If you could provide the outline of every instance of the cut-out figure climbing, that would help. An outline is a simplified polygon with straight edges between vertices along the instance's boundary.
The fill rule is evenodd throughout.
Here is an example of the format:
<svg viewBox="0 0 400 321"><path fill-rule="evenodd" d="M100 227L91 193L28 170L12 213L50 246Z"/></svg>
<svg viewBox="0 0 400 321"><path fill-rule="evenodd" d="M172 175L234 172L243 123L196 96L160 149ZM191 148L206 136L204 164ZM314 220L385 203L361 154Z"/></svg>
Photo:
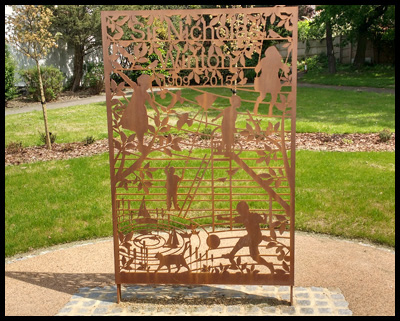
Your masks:
<svg viewBox="0 0 400 321"><path fill-rule="evenodd" d="M175 168L171 166L170 168L169 165L165 167L164 171L167 177L166 179L167 199L167 210L171 210L172 201L174 206L175 210L180 210L180 208L177 201L177 194L178 186L179 182L184 178L174 174L175 172Z"/></svg>
<svg viewBox="0 0 400 321"><path fill-rule="evenodd" d="M282 86L280 81L279 72L281 70L286 74L290 73L290 68L282 61L282 57L279 52L275 46L271 46L266 49L264 58L262 58L255 68L255 71L257 75L261 70L261 74L255 78L254 83L255 91L259 92L260 94L256 101L253 113L257 116L259 105L263 100L268 92L271 94L271 99L269 107L269 111L268 116L272 116L273 106L277 103L278 94L280 91Z"/></svg>
<svg viewBox="0 0 400 321"><path fill-rule="evenodd" d="M273 264L266 261L261 257L259 251L258 246L263 240L268 241L267 237L262 235L260 225L263 221L261 215L254 213L250 213L248 204L244 201L240 201L236 208L237 212L241 215L234 219L235 223L242 223L245 227L248 234L240 238L230 253L222 255L221 257L229 259L231 263L233 268L235 268L236 264L234 261L234 257L237 252L244 247L249 247L250 256L259 264L265 265L270 269L271 273L274 273L274 269Z"/></svg>
<svg viewBox="0 0 400 321"><path fill-rule="evenodd" d="M135 132L138 140L138 150L141 151L143 146L144 136L148 129L148 118L147 111L145 103L148 102L152 105L153 103L150 95L147 91L151 86L151 76L144 74L139 76L137 80L137 84L133 83L134 89L131 99L126 108L122 116L121 123L122 128L130 130Z"/></svg>
<svg viewBox="0 0 400 321"><path fill-rule="evenodd" d="M231 95L230 100L231 106L226 108L215 118L211 121L214 121L221 117L223 117L221 125L222 139L223 144L225 147L226 152L226 156L229 156L231 152L232 146L234 146L236 129L235 125L237 116L237 108L239 108L241 104L241 98L236 95Z"/></svg>

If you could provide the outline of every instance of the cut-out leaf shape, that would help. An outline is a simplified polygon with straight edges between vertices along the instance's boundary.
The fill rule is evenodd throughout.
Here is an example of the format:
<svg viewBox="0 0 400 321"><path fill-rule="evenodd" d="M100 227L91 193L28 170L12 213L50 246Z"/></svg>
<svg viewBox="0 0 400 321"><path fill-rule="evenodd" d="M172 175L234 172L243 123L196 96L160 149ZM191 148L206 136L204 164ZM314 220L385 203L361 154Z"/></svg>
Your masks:
<svg viewBox="0 0 400 321"><path fill-rule="evenodd" d="M271 242L267 244L266 249L268 249L276 246L276 243L275 242Z"/></svg>
<svg viewBox="0 0 400 321"><path fill-rule="evenodd" d="M209 109L216 99L218 97L214 95L209 93L205 93L201 95L195 97L195 99L200 106L206 111ZM195 76L196 78L196 73Z"/></svg>
<svg viewBox="0 0 400 321"><path fill-rule="evenodd" d="M188 124L189 128L193 123L193 120L188 118L189 117L189 113L183 113L185 114L177 115L177 116L179 119L176 125L178 129L181 129L182 127L185 123Z"/></svg>
<svg viewBox="0 0 400 321"><path fill-rule="evenodd" d="M289 268L288 264L284 261L282 261L282 266L285 271L289 272L290 271Z"/></svg>
<svg viewBox="0 0 400 321"><path fill-rule="evenodd" d="M285 232L286 228L286 224L284 223L282 223L279 229L279 231L281 235Z"/></svg>
<svg viewBox="0 0 400 321"><path fill-rule="evenodd" d="M269 29L268 32L268 37L273 38L281 38L281 36L277 33L271 29Z"/></svg>
<svg viewBox="0 0 400 321"><path fill-rule="evenodd" d="M283 215L275 215L275 216L278 220L282 222L286 221L286 217Z"/></svg>
<svg viewBox="0 0 400 321"><path fill-rule="evenodd" d="M229 170L225 171L227 172L229 176L233 176L239 169L240 168L235 168L237 169Z"/></svg>

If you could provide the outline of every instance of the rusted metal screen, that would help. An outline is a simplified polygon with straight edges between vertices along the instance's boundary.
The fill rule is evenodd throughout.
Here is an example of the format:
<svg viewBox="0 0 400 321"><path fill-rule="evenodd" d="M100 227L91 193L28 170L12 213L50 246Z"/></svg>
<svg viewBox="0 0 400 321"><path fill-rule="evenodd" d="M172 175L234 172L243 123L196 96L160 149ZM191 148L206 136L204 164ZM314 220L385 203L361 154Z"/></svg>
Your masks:
<svg viewBox="0 0 400 321"><path fill-rule="evenodd" d="M269 8L196 10L102 11L102 30L109 141L111 187L116 279L119 302L121 284L138 283L157 284L243 284L294 285L294 228L295 140L297 33L297 7L278 6ZM127 88L134 91L128 96Z"/></svg>

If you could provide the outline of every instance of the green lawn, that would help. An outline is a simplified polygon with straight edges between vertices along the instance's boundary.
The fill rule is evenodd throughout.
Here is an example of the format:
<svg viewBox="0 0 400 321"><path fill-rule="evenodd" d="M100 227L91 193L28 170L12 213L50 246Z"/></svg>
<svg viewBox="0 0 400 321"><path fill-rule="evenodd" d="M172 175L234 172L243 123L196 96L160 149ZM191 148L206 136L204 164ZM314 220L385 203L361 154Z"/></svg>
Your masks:
<svg viewBox="0 0 400 321"><path fill-rule="evenodd" d="M300 150L296 154L296 228L301 230L312 231L351 238L365 238L378 243L395 246L395 152L355 152L351 153L335 152L320 152Z"/></svg>
<svg viewBox="0 0 400 321"><path fill-rule="evenodd" d="M5 167L5 255L9 256L32 249L61 243L112 235L111 204L108 153L90 157L35 163ZM363 238L374 242L391 246L395 246L395 184L394 180L395 162L395 154L390 152L349 153L333 152L319 152L299 150L296 157L296 230L312 231L347 237ZM205 151L197 150L196 155L203 155Z"/></svg>
<svg viewBox="0 0 400 321"><path fill-rule="evenodd" d="M9 256L36 248L79 240L112 235L111 203L108 153L91 157L34 163L5 167L5 255ZM359 152L355 153L300 151L296 152L296 229L364 239L394 247L395 193L395 152ZM296 132L357 133L380 132L384 127L395 131L395 95L298 87ZM97 139L107 138L107 123L105 102L64 108L48 110L50 131L55 132L59 143L81 141L87 136L93 136ZM25 147L39 144L38 132L43 130L42 112L31 112L23 114L8 115L5 119L5 144L20 140ZM173 108L179 112L195 113L190 104L186 102ZM229 104L229 100L218 98L215 105L222 107ZM256 99L255 93L248 92L241 95L242 99ZM184 96L194 101L199 92L187 92ZM243 102L240 113L251 108L251 104ZM213 88L221 95L229 96L231 92ZM240 115L237 122L245 124L246 116ZM205 151L197 150L196 155L203 156ZM218 112L214 111L209 117L216 117ZM170 122L175 123L177 119L171 116Z"/></svg>
<svg viewBox="0 0 400 321"><path fill-rule="evenodd" d="M395 68L392 66L379 65L371 66L365 66L362 70L357 70L352 66L339 64L337 67L337 73L333 74L328 74L327 68L322 71L310 69L308 73L303 75L303 77L298 81L302 82L318 84L345 86L366 87L389 88L395 88Z"/></svg>
<svg viewBox="0 0 400 321"><path fill-rule="evenodd" d="M384 128L388 128L395 132L395 96L386 94L370 93L299 87L297 101L297 117L296 132L352 133L364 133L379 132ZM105 103L95 103L87 105L81 105L72 107L48 110L48 120L50 131L57 134L56 142L61 143L81 141L87 136L93 136L97 139L107 138L107 120ZM41 112L35 111L29 113L9 115L5 116L5 142L6 146L11 142L22 142L23 146L39 145L39 132L43 131L43 116ZM180 112L195 113L190 103L186 102L181 105L178 103L174 109ZM183 96L193 101L199 93L185 88ZM250 92L240 92L241 98L255 100L258 95ZM215 103L219 107L227 106L230 102L226 99L218 98ZM230 91L222 89L208 89L229 97ZM243 102L239 111L244 112L252 107L250 103ZM238 122L244 122L247 117L243 115L238 118ZM219 113L215 111L210 113L210 117L216 117ZM168 94L164 104L168 104L170 98ZM260 113L264 112L260 107Z"/></svg>

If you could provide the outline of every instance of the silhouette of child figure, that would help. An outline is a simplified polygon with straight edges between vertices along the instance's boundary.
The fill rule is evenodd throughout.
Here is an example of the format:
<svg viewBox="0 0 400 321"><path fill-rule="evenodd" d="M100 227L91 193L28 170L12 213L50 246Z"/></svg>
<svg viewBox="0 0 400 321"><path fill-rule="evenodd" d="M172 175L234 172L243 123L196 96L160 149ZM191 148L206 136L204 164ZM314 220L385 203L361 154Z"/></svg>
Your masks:
<svg viewBox="0 0 400 321"><path fill-rule="evenodd" d="M259 63L255 68L255 71L257 75L261 70L261 74L255 78L254 83L254 87L260 94L255 104L253 113L257 116L259 104L263 101L267 93L271 93L271 99L269 109L269 116L272 116L272 111L273 107L277 100L278 94L281 89L281 84L279 76L279 71L282 70L287 74L290 70L288 66L281 61L282 57L279 52L275 46L271 46L266 49L265 53L265 57L261 59Z"/></svg>
<svg viewBox="0 0 400 321"><path fill-rule="evenodd" d="M274 273L274 268L272 263L269 263L262 258L259 253L258 246L263 240L268 241L266 237L262 235L260 225L263 221L261 215L254 213L250 213L249 208L247 203L243 201L240 201L237 206L236 209L240 216L234 218L235 223L242 223L245 227L248 234L240 238L230 253L222 255L221 257L228 258L234 268L236 264L233 259L235 254L244 247L249 247L250 255L257 263L267 266L270 269L271 273Z"/></svg>
<svg viewBox="0 0 400 321"><path fill-rule="evenodd" d="M235 139L234 135L236 131L235 125L237 116L237 111L236 109L240 107L241 103L241 98L236 95L231 95L230 100L231 106L225 108L215 119L211 120L214 121L221 117L223 117L221 125L222 139L224 145L226 149L226 155L229 156L231 149L234 144Z"/></svg>
<svg viewBox="0 0 400 321"><path fill-rule="evenodd" d="M182 178L174 174L175 172L175 168L171 166L170 168L169 166L165 167L164 171L167 177L166 181L167 195L167 210L171 210L171 199L173 202L175 210L180 210L180 208L177 202L177 195L178 185Z"/></svg>
<svg viewBox="0 0 400 321"><path fill-rule="evenodd" d="M140 152L143 146L143 142L144 136L148 129L148 118L147 111L145 103L147 101L152 105L151 97L147 91L151 86L151 76L144 74L139 76L137 80L137 84L134 83L134 91L132 95L131 99L126 108L122 116L121 123L122 128L134 131L138 139L138 148Z"/></svg>

